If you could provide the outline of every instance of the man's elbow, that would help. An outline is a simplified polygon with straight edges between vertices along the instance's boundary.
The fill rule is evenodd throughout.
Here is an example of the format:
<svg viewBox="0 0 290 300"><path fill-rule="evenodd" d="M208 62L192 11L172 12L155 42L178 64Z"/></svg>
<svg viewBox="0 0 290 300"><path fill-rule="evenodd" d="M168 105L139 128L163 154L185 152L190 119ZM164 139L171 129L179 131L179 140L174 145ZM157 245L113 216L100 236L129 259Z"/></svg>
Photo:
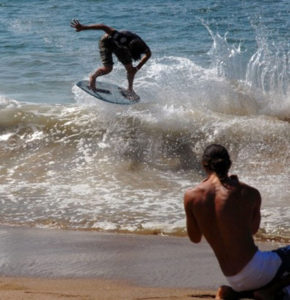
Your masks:
<svg viewBox="0 0 290 300"><path fill-rule="evenodd" d="M199 243L200 243L201 239L202 238L190 238L190 240L191 242L196 244Z"/></svg>
<svg viewBox="0 0 290 300"><path fill-rule="evenodd" d="M148 49L145 54L147 59L148 60L151 56L152 54L150 49L148 47Z"/></svg>
<svg viewBox="0 0 290 300"><path fill-rule="evenodd" d="M191 242L195 243L199 243L201 241L202 237L202 235L195 235L188 233L189 238Z"/></svg>

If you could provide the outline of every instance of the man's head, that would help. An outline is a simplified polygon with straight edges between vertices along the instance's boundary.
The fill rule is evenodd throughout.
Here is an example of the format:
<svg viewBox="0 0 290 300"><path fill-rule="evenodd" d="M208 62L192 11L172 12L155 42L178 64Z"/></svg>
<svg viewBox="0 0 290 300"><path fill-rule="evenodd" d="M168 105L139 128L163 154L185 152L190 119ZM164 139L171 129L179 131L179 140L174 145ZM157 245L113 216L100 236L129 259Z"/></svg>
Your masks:
<svg viewBox="0 0 290 300"><path fill-rule="evenodd" d="M231 166L231 162L230 157L226 148L220 145L216 144L213 144L208 146L205 150L203 154L202 160L202 164L206 171L209 172L214 172L221 178L226 177Z"/></svg>

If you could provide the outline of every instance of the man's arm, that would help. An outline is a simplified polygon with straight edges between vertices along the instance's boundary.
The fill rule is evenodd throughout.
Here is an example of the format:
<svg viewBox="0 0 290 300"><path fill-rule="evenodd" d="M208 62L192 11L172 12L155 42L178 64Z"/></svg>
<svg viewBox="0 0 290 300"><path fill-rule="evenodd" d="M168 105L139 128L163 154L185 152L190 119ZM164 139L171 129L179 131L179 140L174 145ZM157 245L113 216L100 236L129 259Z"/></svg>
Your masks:
<svg viewBox="0 0 290 300"><path fill-rule="evenodd" d="M142 58L139 64L135 67L133 67L131 63L126 65L125 66L126 70L127 70L128 88L129 91L133 91L133 83L135 75L148 60L150 58L151 54L151 52L149 48L148 49L145 53L145 54Z"/></svg>
<svg viewBox="0 0 290 300"><path fill-rule="evenodd" d="M75 29L77 32L85 30L102 30L105 32L110 35L115 29L104 24L96 24L86 25L82 24L77 20L73 20L70 25L71 25L71 27L75 28Z"/></svg>
<svg viewBox="0 0 290 300"><path fill-rule="evenodd" d="M133 83L135 75L142 67L148 60L151 56L151 52L149 48L148 49L137 66L133 67L132 64L125 65L126 71L127 69L127 75L128 81L129 91L133 90Z"/></svg>
<svg viewBox="0 0 290 300"><path fill-rule="evenodd" d="M190 191L187 191L184 196L184 205L186 216L186 220L187 232L190 239L193 243L198 243L201 241L202 235L202 234L199 228L196 220L193 214L193 207L192 209L193 199L194 199L192 193L194 192Z"/></svg>
<svg viewBox="0 0 290 300"><path fill-rule="evenodd" d="M251 227L252 233L253 235L256 234L259 228L261 220L261 211L260 213L261 205L261 196L258 190L254 189L250 192L252 193L251 197L254 203L252 218Z"/></svg>
<svg viewBox="0 0 290 300"><path fill-rule="evenodd" d="M138 65L136 67L137 70L140 70L144 64L148 61L151 56L151 52L149 48L148 48Z"/></svg>

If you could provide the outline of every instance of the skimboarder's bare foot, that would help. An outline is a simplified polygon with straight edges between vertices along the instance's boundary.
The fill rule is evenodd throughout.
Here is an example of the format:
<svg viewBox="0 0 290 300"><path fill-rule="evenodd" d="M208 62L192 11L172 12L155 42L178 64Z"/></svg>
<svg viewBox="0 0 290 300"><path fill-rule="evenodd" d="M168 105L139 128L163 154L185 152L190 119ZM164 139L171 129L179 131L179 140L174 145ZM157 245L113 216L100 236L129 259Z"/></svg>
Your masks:
<svg viewBox="0 0 290 300"><path fill-rule="evenodd" d="M134 90L128 90L122 89L121 92L123 95L125 97L131 101L136 101L140 99L140 97L136 94Z"/></svg>

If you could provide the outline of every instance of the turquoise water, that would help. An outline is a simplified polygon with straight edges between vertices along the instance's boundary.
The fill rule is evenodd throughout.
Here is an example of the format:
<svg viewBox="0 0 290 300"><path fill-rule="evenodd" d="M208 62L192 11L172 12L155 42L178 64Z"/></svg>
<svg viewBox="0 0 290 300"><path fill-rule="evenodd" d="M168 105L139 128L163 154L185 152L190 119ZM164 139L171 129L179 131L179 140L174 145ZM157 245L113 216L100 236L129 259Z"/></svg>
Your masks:
<svg viewBox="0 0 290 300"><path fill-rule="evenodd" d="M242 180L259 188L263 197L261 234L266 237L290 238L289 218L290 112L289 63L290 43L290 1L145 1L80 1L0 1L1 70L0 75L0 185L1 203L0 224L26 225L94 230L179 233L185 230L182 199L185 189L198 183L204 176L198 162L205 146L215 141L228 147L234 161L233 170ZM85 23L104 23L119 29L125 29L135 32L143 38L152 50L152 57L137 75L134 88L142 99L141 103L126 108L97 102L74 85L77 81L88 78L89 74L100 65L98 41L103 32L95 31L76 32L68 25L74 17ZM123 66L115 60L114 71L103 79L126 87L126 75Z"/></svg>

